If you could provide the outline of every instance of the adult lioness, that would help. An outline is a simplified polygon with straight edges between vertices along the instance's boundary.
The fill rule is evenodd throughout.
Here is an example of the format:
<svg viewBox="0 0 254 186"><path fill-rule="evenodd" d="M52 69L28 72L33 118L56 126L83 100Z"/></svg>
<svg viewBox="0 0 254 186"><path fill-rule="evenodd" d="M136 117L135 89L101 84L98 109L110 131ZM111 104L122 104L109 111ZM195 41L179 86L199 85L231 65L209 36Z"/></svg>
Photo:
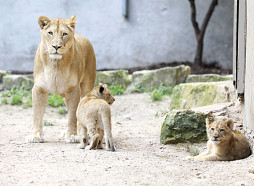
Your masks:
<svg viewBox="0 0 254 186"><path fill-rule="evenodd" d="M41 29L41 40L35 57L34 70L34 86L32 90L32 96L33 112L34 116L33 121L33 135L26 138L28 142L44 142L43 133L43 117L47 103L48 93L55 93L65 98L65 101L69 115L68 124L68 128L66 136L66 142L76 142L77 128L76 110L81 97L82 97L93 88L96 74L96 63L94 51L92 45L87 38L84 37L75 33L76 15L66 20L60 18L52 19L52 20L44 16L38 18L38 23Z"/></svg>

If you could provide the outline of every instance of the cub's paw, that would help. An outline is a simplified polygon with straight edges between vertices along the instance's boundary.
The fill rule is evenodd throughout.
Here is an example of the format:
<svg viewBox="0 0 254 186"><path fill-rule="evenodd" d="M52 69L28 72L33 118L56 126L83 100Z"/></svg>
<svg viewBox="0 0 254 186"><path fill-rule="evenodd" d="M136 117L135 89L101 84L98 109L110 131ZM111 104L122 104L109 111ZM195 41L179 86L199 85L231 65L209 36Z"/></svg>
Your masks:
<svg viewBox="0 0 254 186"><path fill-rule="evenodd" d="M107 152L108 151L110 151L114 152L115 151L115 147L113 145L112 147L107 147L109 148L106 147Z"/></svg>
<svg viewBox="0 0 254 186"><path fill-rule="evenodd" d="M80 141L79 136L75 135L70 135L70 136L65 138L66 143L79 143Z"/></svg>
<svg viewBox="0 0 254 186"><path fill-rule="evenodd" d="M44 138L42 135L42 137L31 135L30 135L26 137L26 143L43 143L44 142Z"/></svg>
<svg viewBox="0 0 254 186"><path fill-rule="evenodd" d="M86 148L85 147L85 145L83 144L79 144L78 143L77 148L82 149Z"/></svg>

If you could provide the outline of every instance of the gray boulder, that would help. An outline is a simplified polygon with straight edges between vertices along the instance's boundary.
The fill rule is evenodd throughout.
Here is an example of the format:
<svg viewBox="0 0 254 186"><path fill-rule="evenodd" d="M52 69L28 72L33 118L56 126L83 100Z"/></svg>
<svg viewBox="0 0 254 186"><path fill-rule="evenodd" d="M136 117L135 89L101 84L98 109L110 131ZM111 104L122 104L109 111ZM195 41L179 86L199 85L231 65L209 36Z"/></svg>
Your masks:
<svg viewBox="0 0 254 186"><path fill-rule="evenodd" d="M173 109L188 109L192 108L205 106L220 103L224 103L229 102L235 98L235 90L232 81L223 81L221 82L199 83L186 83L178 85L174 87L170 107L171 111Z"/></svg>
<svg viewBox="0 0 254 186"><path fill-rule="evenodd" d="M19 88L23 87L24 89L28 90L32 88L34 83L33 79L33 75L7 75L3 77L3 88L8 90L14 88Z"/></svg>
<svg viewBox="0 0 254 186"><path fill-rule="evenodd" d="M174 67L167 67L159 69L153 70L146 70L134 72L132 75L132 85L127 89L131 90L136 88L137 87L145 89L159 88L162 83L165 86L174 86L184 82L191 71L190 67L188 66L180 65L182 66Z"/></svg>
<svg viewBox="0 0 254 186"><path fill-rule="evenodd" d="M203 75L189 75L186 80L186 83L204 82L212 82L225 81L229 81L233 79L232 75L223 76L215 74L207 74Z"/></svg>
<svg viewBox="0 0 254 186"><path fill-rule="evenodd" d="M3 78L3 76L8 75L6 74L10 73L10 71L0 70L0 82L2 82Z"/></svg>
<svg viewBox="0 0 254 186"><path fill-rule="evenodd" d="M182 110L180 111L174 110L167 114L165 119L161 128L160 142L163 144L172 144L188 142L199 142L207 140L206 129L205 119L209 116L205 114L200 112L196 112L189 110Z"/></svg>
<svg viewBox="0 0 254 186"><path fill-rule="evenodd" d="M110 71L98 71L96 72L96 76L95 85L98 85L100 83L106 83L104 84L112 85L121 86L125 88L131 83L131 77L132 76L128 75L128 71L124 70L114 70Z"/></svg>

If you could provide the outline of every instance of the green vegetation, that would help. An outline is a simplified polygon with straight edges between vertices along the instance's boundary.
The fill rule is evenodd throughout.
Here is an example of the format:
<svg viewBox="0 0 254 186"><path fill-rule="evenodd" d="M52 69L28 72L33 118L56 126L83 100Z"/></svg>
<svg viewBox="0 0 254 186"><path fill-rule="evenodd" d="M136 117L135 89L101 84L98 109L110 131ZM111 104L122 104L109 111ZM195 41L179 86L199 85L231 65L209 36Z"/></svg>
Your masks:
<svg viewBox="0 0 254 186"><path fill-rule="evenodd" d="M21 105L23 102L23 97L19 95L15 94L14 96L13 94L11 101L11 105Z"/></svg>
<svg viewBox="0 0 254 186"><path fill-rule="evenodd" d="M43 122L44 127L45 126L53 126L57 123L53 122L52 122L45 120Z"/></svg>
<svg viewBox="0 0 254 186"><path fill-rule="evenodd" d="M5 98L1 100L1 104L8 104L8 102L6 98Z"/></svg>
<svg viewBox="0 0 254 186"><path fill-rule="evenodd" d="M27 100L27 103L26 101L23 107L26 108L32 107L32 95L30 95Z"/></svg>
<svg viewBox="0 0 254 186"><path fill-rule="evenodd" d="M7 91L2 94L2 97L4 97L1 102L2 104L6 104L10 103L12 105L19 105L23 104L24 101L23 100L24 97L28 97L31 94L30 91L25 90L23 85L20 89L16 89L12 88L12 89Z"/></svg>
<svg viewBox="0 0 254 186"><path fill-rule="evenodd" d="M64 103L64 102L63 98L55 94L49 94L48 99L48 105L49 105L55 108L66 105Z"/></svg>
<svg viewBox="0 0 254 186"><path fill-rule="evenodd" d="M67 110L66 112L65 108L60 108L58 111L59 114L63 115L67 114Z"/></svg>
<svg viewBox="0 0 254 186"><path fill-rule="evenodd" d="M110 89L112 96L117 95L122 95L124 93L125 89L124 87L120 85L120 86L115 85L111 85L107 87Z"/></svg>
<svg viewBox="0 0 254 186"><path fill-rule="evenodd" d="M163 97L163 96L167 95L171 95L173 91L173 88L172 87L168 87L161 85L160 86L158 89L154 89L151 94L151 99L154 101L161 101Z"/></svg>
<svg viewBox="0 0 254 186"><path fill-rule="evenodd" d="M131 93L136 93L134 92L138 93L151 92L151 89L147 89L141 86L141 84L137 83L136 85L135 83L135 88L131 90Z"/></svg>
<svg viewBox="0 0 254 186"><path fill-rule="evenodd" d="M14 88L11 89L3 92L1 96L4 99L1 99L1 104L22 105L23 105L23 109L24 108L32 107L32 98L31 91L25 90L23 85L22 87L18 89ZM49 105L53 107L58 107L66 105L64 103L64 102L63 98L55 94L49 94L48 99L48 105ZM60 110L59 112L61 112Z"/></svg>

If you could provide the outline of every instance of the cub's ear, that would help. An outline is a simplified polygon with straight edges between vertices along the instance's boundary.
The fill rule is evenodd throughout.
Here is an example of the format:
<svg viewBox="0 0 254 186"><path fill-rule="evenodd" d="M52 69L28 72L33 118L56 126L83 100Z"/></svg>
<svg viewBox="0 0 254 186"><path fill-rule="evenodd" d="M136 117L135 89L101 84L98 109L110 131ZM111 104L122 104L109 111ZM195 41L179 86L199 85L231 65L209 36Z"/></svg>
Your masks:
<svg viewBox="0 0 254 186"><path fill-rule="evenodd" d="M104 89L104 87L102 85L99 90L100 93L103 93Z"/></svg>
<svg viewBox="0 0 254 186"><path fill-rule="evenodd" d="M38 19L38 23L41 29L42 29L51 21L48 17L44 16L40 16Z"/></svg>
<svg viewBox="0 0 254 186"><path fill-rule="evenodd" d="M231 119L229 119L225 121L225 123L229 129L233 130L234 124L233 120Z"/></svg>
<svg viewBox="0 0 254 186"><path fill-rule="evenodd" d="M71 27L74 29L75 29L75 25L77 21L76 19L76 15L73 16L68 19L69 25Z"/></svg>
<svg viewBox="0 0 254 186"><path fill-rule="evenodd" d="M206 118L206 127L210 126L212 122L208 119L210 118Z"/></svg>

